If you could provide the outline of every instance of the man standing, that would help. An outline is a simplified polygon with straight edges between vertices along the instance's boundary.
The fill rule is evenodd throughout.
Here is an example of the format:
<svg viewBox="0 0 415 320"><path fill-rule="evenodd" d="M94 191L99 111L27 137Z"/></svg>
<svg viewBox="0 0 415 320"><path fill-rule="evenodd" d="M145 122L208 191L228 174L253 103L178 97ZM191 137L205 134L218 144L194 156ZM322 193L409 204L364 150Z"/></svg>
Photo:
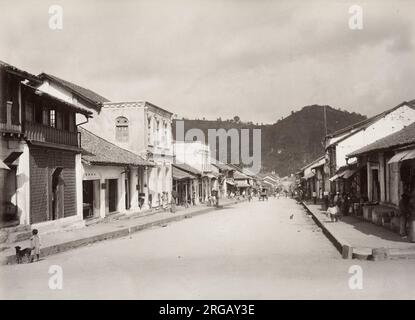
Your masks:
<svg viewBox="0 0 415 320"><path fill-rule="evenodd" d="M408 194L404 192L401 197L401 199L399 203L400 219L400 236L402 237L406 237L407 235L407 225L408 219L410 215L410 198Z"/></svg>
<svg viewBox="0 0 415 320"><path fill-rule="evenodd" d="M409 203L407 209L407 222L409 225L409 239L411 242L415 242L415 189L414 189L411 194L409 199Z"/></svg>

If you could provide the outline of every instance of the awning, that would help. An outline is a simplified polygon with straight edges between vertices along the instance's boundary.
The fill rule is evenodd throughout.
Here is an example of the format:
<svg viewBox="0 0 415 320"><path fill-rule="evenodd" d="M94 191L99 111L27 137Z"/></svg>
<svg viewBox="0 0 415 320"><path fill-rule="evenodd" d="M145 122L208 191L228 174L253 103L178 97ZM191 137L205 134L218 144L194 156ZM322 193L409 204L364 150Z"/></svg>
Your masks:
<svg viewBox="0 0 415 320"><path fill-rule="evenodd" d="M230 185L234 185L236 184L232 181L226 181L226 183L228 183Z"/></svg>
<svg viewBox="0 0 415 320"><path fill-rule="evenodd" d="M415 150L411 150L404 156L405 157L401 159L401 161L410 160L415 158Z"/></svg>
<svg viewBox="0 0 415 320"><path fill-rule="evenodd" d="M329 181L333 182L334 181L344 176L347 171L347 170L340 173L334 175L333 177L329 178Z"/></svg>
<svg viewBox="0 0 415 320"><path fill-rule="evenodd" d="M360 170L358 169L347 169L344 173L342 177L343 179L347 179L351 177Z"/></svg>
<svg viewBox="0 0 415 320"><path fill-rule="evenodd" d="M250 185L244 181L235 181L237 187L242 187L240 188L245 187L251 187L251 185Z"/></svg>
<svg viewBox="0 0 415 320"><path fill-rule="evenodd" d="M10 165L14 165L14 162L24 153L22 152L12 152L3 160L4 162L4 163L10 166Z"/></svg>
<svg viewBox="0 0 415 320"><path fill-rule="evenodd" d="M211 179L214 179L219 177L220 175L219 173L213 172L208 172L204 174L203 177L207 177Z"/></svg>
<svg viewBox="0 0 415 320"><path fill-rule="evenodd" d="M173 169L172 172L173 179L177 180L192 179L196 178L196 177L188 173L177 168L173 166L172 169Z"/></svg>
<svg viewBox="0 0 415 320"><path fill-rule="evenodd" d="M4 163L4 162L0 160L0 169L9 170L11 169Z"/></svg>
<svg viewBox="0 0 415 320"><path fill-rule="evenodd" d="M411 151L403 151L401 152L400 152L394 155L388 162L388 164L397 163L403 160L403 158L407 156L410 152Z"/></svg>
<svg viewBox="0 0 415 320"><path fill-rule="evenodd" d="M312 172L310 173L309 173L302 178L306 180L313 178L315 175L315 174L316 173Z"/></svg>

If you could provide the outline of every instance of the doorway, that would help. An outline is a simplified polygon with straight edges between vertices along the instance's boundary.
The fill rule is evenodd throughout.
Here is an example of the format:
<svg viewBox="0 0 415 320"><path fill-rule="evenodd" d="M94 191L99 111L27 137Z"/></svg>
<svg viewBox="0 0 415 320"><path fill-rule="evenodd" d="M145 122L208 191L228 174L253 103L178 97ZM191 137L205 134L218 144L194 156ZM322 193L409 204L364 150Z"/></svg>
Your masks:
<svg viewBox="0 0 415 320"><path fill-rule="evenodd" d="M63 168L59 167L54 170L54 171L52 175L52 201L51 220L55 220L64 217L64 182L62 176L61 176Z"/></svg>
<svg viewBox="0 0 415 320"><path fill-rule="evenodd" d="M108 205L109 213L117 211L118 193L118 179L108 179Z"/></svg>
<svg viewBox="0 0 415 320"><path fill-rule="evenodd" d="M94 197L94 184L92 180L84 180L83 183L83 218L86 219L93 217Z"/></svg>
<svg viewBox="0 0 415 320"><path fill-rule="evenodd" d="M379 170L377 169L373 169L372 172L372 198L372 202L378 202L380 199L380 191L379 174Z"/></svg>

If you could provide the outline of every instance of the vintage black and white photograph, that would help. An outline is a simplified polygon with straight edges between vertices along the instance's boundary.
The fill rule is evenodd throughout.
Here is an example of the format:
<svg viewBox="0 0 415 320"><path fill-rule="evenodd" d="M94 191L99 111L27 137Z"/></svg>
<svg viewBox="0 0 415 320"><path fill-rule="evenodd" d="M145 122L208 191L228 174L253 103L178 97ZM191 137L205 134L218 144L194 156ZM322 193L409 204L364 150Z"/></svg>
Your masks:
<svg viewBox="0 0 415 320"><path fill-rule="evenodd" d="M176 300L176 304L160 303L155 312L158 316L192 318L199 314L213 316L249 316L257 313L256 300L352 300L415 299L415 2L408 0L385 1L363 0L122 0L28 0L0 2L0 300ZM252 303L206 303L210 300L248 301ZM203 308L185 302L190 300L204 302Z"/></svg>

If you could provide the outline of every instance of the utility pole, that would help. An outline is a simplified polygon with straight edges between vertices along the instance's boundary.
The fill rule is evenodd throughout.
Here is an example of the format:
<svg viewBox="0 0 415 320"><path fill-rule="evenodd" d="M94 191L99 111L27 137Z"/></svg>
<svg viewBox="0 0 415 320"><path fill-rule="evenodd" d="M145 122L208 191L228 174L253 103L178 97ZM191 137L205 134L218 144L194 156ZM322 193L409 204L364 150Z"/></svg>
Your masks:
<svg viewBox="0 0 415 320"><path fill-rule="evenodd" d="M326 110L327 106L325 105L323 106L324 120L325 136L327 136L327 115Z"/></svg>

